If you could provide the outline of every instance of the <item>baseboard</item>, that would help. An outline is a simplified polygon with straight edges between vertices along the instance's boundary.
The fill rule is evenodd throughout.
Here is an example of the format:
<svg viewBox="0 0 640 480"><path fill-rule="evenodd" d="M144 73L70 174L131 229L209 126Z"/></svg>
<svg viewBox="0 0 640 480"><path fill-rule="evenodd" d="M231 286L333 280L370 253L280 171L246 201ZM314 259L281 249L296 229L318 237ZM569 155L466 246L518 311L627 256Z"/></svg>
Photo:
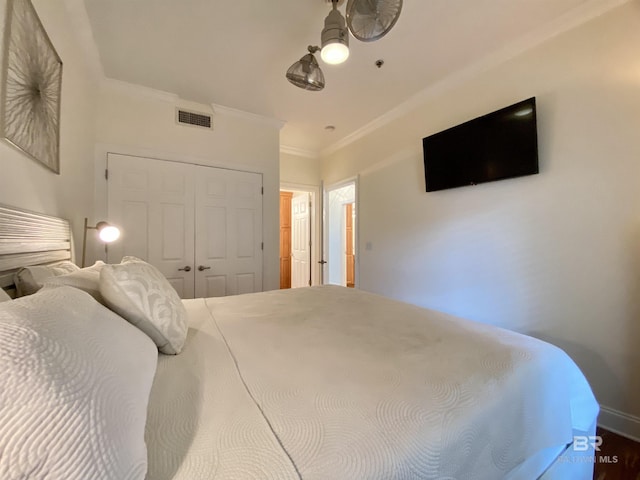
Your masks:
<svg viewBox="0 0 640 480"><path fill-rule="evenodd" d="M637 442L640 442L640 418L605 406L601 406L598 421L598 425L610 431L621 435L631 439Z"/></svg>

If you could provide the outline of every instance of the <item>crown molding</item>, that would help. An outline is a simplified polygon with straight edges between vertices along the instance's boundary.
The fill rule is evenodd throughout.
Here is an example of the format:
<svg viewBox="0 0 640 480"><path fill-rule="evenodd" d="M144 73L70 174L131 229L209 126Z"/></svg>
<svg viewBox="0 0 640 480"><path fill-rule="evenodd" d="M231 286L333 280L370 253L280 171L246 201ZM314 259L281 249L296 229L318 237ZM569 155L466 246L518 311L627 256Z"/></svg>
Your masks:
<svg viewBox="0 0 640 480"><path fill-rule="evenodd" d="M273 117L269 117L233 108L213 103L211 103L214 113L238 117L243 119L261 123L266 123L279 129L283 128L286 122L282 120Z"/></svg>
<svg viewBox="0 0 640 480"><path fill-rule="evenodd" d="M82 0L64 0L64 4L67 11L80 47L83 51L89 67L95 78L100 81L105 77L104 71L99 52L93 33L84 1Z"/></svg>
<svg viewBox="0 0 640 480"><path fill-rule="evenodd" d="M283 153L312 159L316 159L320 156L318 152L304 149L292 146L282 145L281 143L280 148L280 152Z"/></svg>
<svg viewBox="0 0 640 480"><path fill-rule="evenodd" d="M502 64L562 33L566 32L632 0L589 0L554 20L521 37L517 40L440 80L414 95L407 100L331 145L320 152L321 157L330 155L399 118L417 108L428 100L466 82L484 72Z"/></svg>

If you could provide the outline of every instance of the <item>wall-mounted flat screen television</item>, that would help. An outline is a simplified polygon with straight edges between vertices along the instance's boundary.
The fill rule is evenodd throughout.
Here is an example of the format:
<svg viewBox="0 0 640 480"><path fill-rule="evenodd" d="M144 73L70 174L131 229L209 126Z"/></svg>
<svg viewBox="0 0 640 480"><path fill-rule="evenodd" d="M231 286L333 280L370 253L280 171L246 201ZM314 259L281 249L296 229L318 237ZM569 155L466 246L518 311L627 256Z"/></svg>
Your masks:
<svg viewBox="0 0 640 480"><path fill-rule="evenodd" d="M536 109L535 98L531 98L424 138L423 147L426 187L429 192L539 173L538 160Z"/></svg>

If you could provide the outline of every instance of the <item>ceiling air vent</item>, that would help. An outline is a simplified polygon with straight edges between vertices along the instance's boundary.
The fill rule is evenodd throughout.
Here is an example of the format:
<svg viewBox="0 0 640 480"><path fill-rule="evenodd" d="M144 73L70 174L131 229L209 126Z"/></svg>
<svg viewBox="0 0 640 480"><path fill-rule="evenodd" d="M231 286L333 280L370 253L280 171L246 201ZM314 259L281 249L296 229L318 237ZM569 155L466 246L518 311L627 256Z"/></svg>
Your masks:
<svg viewBox="0 0 640 480"><path fill-rule="evenodd" d="M185 110L177 108L176 111L176 119L178 124L187 125L203 128L212 129L212 119L211 115L204 114Z"/></svg>

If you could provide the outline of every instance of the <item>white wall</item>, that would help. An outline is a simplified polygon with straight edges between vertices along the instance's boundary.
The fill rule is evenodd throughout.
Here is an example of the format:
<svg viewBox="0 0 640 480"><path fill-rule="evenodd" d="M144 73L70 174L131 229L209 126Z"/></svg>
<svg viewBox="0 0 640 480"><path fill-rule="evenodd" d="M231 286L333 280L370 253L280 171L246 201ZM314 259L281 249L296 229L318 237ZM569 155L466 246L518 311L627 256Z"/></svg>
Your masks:
<svg viewBox="0 0 640 480"><path fill-rule="evenodd" d="M55 48L63 62L60 138L60 175L55 174L4 141L0 141L0 203L70 219L73 227L77 258L80 254L83 220L85 216L91 216L93 208L93 181L94 117L97 83L90 68L86 64L84 55L67 12L60 3L47 0L33 0L34 6ZM0 13L0 31L4 25L4 1Z"/></svg>
<svg viewBox="0 0 640 480"><path fill-rule="evenodd" d="M96 130L96 218L106 218L106 183L103 175L107 153L118 153L242 170L262 173L264 191L263 208L264 272L264 290L277 289L279 285L279 134L280 124L261 117L221 108L217 109L213 117L214 129L210 130L175 124L175 106L211 114L211 107L182 101L173 96L160 94L144 88L108 81L103 84L99 97Z"/></svg>
<svg viewBox="0 0 640 480"><path fill-rule="evenodd" d="M583 369L605 411L600 421L640 438L640 243L640 2L634 1L472 78L424 100L421 106L323 159L323 178L328 184L360 173L359 216L360 288L536 336L563 347ZM425 194L421 138L531 96L537 96L540 175ZM363 248L370 241L371 250Z"/></svg>
<svg viewBox="0 0 640 480"><path fill-rule="evenodd" d="M280 179L281 183L306 185L313 186L319 186L321 183L321 164L318 158L312 158L280 152Z"/></svg>

